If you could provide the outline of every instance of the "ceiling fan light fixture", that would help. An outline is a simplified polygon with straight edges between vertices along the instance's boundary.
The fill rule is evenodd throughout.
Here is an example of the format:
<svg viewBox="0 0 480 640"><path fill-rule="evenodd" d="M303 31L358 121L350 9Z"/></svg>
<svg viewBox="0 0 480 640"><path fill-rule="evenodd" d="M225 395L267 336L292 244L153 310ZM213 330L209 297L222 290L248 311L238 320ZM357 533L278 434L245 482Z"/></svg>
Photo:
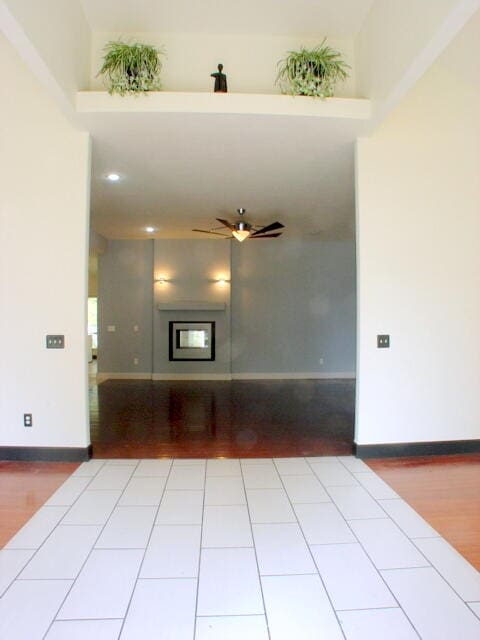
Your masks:
<svg viewBox="0 0 480 640"><path fill-rule="evenodd" d="M233 229L232 234L235 238L237 241L242 242L248 238L250 234L250 230L248 229L242 229L240 230L234 230Z"/></svg>
<svg viewBox="0 0 480 640"><path fill-rule="evenodd" d="M279 237L282 233L269 233L280 229L284 229L284 225L277 221L269 224L260 228L258 225L254 225L246 221L243 217L246 211L244 208L238 208L237 213L241 218L235 222L231 222L225 218L215 218L222 226L213 228L209 230L199 229L192 229L195 232L220 236L225 239L235 239L241 243L248 238L257 239L269 239ZM226 227L231 233L231 236L217 231L219 229L224 232Z"/></svg>

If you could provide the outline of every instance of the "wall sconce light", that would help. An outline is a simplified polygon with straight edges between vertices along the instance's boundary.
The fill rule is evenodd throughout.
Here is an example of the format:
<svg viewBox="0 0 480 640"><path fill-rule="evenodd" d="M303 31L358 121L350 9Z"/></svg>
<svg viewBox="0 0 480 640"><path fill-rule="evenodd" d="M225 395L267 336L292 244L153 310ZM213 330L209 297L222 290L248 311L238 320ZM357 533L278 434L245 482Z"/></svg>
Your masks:
<svg viewBox="0 0 480 640"><path fill-rule="evenodd" d="M159 276L159 277L155 279L155 283L157 283L161 285L163 285L171 281L166 277L164 276Z"/></svg>
<svg viewBox="0 0 480 640"><path fill-rule="evenodd" d="M222 276L220 277L219 277L214 281L220 286L226 286L226 284L230 282L230 280Z"/></svg>

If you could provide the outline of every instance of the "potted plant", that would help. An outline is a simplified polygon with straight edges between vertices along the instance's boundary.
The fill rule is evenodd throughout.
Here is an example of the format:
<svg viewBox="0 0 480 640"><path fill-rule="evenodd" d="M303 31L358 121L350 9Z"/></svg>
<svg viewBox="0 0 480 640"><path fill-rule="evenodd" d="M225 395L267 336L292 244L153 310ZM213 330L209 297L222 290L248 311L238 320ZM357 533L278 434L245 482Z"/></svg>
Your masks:
<svg viewBox="0 0 480 640"><path fill-rule="evenodd" d="M289 93L293 95L299 95L319 97L322 99L333 96L336 83L345 80L348 76L349 65L343 61L340 53L325 44L325 38L320 45L312 49L302 48L298 51L289 51L287 57L278 63L279 71L276 81L280 86L283 93Z"/></svg>
<svg viewBox="0 0 480 640"><path fill-rule="evenodd" d="M110 41L104 48L104 61L98 75L103 75L110 95L116 93L121 95L142 93L161 90L160 76L162 65L161 56L165 55L165 51L146 44L136 43L131 44L119 41Z"/></svg>

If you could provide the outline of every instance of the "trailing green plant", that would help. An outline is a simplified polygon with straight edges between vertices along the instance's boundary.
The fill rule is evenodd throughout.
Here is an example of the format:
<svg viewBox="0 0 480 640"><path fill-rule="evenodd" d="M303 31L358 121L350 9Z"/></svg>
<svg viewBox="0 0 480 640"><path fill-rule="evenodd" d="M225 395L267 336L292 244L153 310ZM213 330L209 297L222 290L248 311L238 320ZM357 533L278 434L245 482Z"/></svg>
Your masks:
<svg viewBox="0 0 480 640"><path fill-rule="evenodd" d="M303 47L298 51L289 51L287 57L278 63L279 70L276 81L280 86L283 93L289 93L293 95L301 95L325 98L333 96L337 82L345 80L348 76L349 65L343 61L340 53L325 44L326 37L320 45L312 49L307 49Z"/></svg>
<svg viewBox="0 0 480 640"><path fill-rule="evenodd" d="M158 49L153 46L139 43L127 43L119 41L109 41L104 49L105 54L103 65L97 75L103 76L110 94L116 93L122 95L143 93L161 89L160 74L162 67L161 56L166 55L163 48Z"/></svg>

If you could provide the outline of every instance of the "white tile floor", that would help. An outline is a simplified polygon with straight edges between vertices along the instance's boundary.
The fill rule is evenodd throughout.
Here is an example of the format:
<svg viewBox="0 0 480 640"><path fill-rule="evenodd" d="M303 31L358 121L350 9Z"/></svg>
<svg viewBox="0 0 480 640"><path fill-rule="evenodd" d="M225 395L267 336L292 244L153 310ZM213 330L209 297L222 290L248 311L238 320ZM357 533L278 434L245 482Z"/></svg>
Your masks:
<svg viewBox="0 0 480 640"><path fill-rule="evenodd" d="M361 461L348 457L264 460L94 460L83 464L0 552L0 640L396 640L480 640L480 575L413 510Z"/></svg>

